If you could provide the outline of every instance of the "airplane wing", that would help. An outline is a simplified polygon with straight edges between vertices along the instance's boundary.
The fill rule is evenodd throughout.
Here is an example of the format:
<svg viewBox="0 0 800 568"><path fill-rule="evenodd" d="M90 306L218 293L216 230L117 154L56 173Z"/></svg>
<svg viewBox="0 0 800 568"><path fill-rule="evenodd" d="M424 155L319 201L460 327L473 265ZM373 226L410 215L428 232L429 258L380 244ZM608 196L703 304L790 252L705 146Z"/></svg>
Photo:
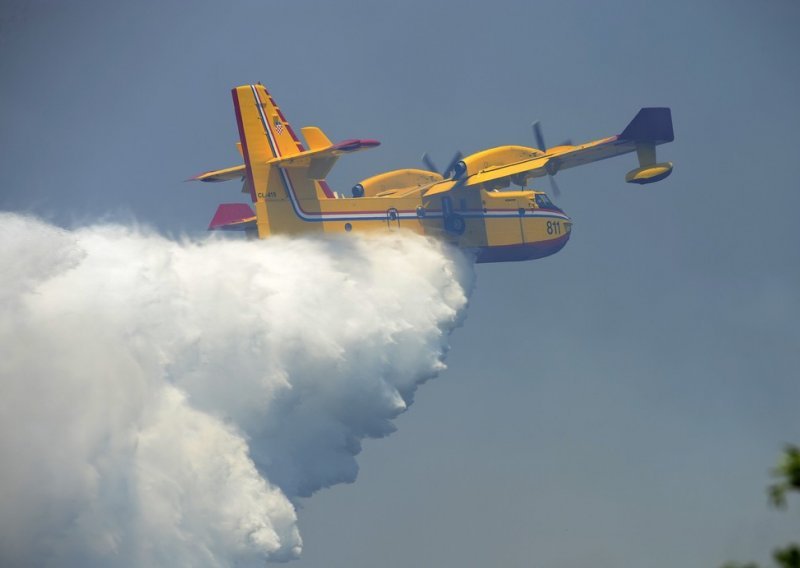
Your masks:
<svg viewBox="0 0 800 568"><path fill-rule="evenodd" d="M653 146L673 141L674 137L670 108L642 108L621 134L574 146L560 146L549 149L541 156L515 163L490 167L471 175L461 182L462 186L475 186L499 179L515 177L531 178L552 175L562 170L632 152L643 146Z"/></svg>
<svg viewBox="0 0 800 568"><path fill-rule="evenodd" d="M458 182L453 180L445 180L443 181L437 182L424 192L424 197L429 197L440 194L446 193L450 191L455 188Z"/></svg>

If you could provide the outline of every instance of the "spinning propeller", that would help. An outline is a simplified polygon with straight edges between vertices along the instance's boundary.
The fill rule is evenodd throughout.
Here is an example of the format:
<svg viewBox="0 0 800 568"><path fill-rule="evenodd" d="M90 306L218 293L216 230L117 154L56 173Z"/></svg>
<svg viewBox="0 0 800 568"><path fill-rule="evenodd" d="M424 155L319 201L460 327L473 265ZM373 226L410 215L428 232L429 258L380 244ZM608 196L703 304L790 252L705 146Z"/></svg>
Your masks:
<svg viewBox="0 0 800 568"><path fill-rule="evenodd" d="M429 171L440 174L446 179L455 177L456 164L462 160L463 156L461 152L457 151L449 163L446 169L442 171L439 171L435 164L427 153L424 153L421 159Z"/></svg>
<svg viewBox="0 0 800 568"><path fill-rule="evenodd" d="M556 197L560 197L561 193L554 177L558 170L558 165L557 158L552 158L547 164L546 168L548 173L548 177L553 193ZM547 152L547 147L542 132L541 126L539 121L535 121L532 125L533 132L538 148L544 152ZM558 145L562 146L567 145L573 145L571 140L568 139Z"/></svg>

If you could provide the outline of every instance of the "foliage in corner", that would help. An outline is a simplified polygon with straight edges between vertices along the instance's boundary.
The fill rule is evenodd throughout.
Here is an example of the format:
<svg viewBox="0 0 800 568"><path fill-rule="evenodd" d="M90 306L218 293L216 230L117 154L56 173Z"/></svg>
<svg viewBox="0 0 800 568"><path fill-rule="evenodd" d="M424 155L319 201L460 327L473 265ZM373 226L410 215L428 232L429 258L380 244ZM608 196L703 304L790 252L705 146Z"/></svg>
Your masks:
<svg viewBox="0 0 800 568"><path fill-rule="evenodd" d="M779 465L773 470L772 475L776 480L768 489L769 498L773 506L780 509L785 509L787 505L787 494L792 491L800 492L800 447L789 444L785 448L783 457Z"/></svg>
<svg viewBox="0 0 800 568"><path fill-rule="evenodd" d="M785 448L782 458L778 466L771 472L775 481L767 488L770 504L779 509L786 509L788 496L792 492L800 492L800 446L789 444ZM777 549L773 552L773 559L780 568L800 568L800 545L793 543L785 547ZM758 563L743 563L729 562L724 564L719 568L759 568Z"/></svg>

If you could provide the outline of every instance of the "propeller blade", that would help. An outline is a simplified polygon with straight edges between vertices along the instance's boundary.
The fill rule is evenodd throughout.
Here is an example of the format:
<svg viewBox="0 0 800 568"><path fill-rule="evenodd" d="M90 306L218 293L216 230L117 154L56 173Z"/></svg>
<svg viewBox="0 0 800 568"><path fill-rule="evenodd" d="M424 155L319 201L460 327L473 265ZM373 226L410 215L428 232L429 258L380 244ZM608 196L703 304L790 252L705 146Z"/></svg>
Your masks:
<svg viewBox="0 0 800 568"><path fill-rule="evenodd" d="M423 154L421 160L430 172L439 173L439 171L428 154L427 152Z"/></svg>
<svg viewBox="0 0 800 568"><path fill-rule="evenodd" d="M558 185L556 181L555 180L553 175L548 175L548 177L552 191L555 197L560 197L561 193Z"/></svg>
<svg viewBox="0 0 800 568"><path fill-rule="evenodd" d="M560 197L561 193L560 189L554 178L555 173L557 173L560 164L557 157L552 162L548 161L548 168L547 166L548 178L552 192L555 197ZM531 124L533 133L540 150L546 152L547 148L544 139L540 122L538 120ZM572 146L573 144L571 139L567 139L559 145L562 146Z"/></svg>
<svg viewBox="0 0 800 568"><path fill-rule="evenodd" d="M462 152L457 151L450 162L447 167L443 172L443 176L446 178L452 177L456 165L463 157Z"/></svg>
<svg viewBox="0 0 800 568"><path fill-rule="evenodd" d="M537 121L532 124L532 130L538 146L541 151L546 151L547 148L544 140L541 128L540 122Z"/></svg>

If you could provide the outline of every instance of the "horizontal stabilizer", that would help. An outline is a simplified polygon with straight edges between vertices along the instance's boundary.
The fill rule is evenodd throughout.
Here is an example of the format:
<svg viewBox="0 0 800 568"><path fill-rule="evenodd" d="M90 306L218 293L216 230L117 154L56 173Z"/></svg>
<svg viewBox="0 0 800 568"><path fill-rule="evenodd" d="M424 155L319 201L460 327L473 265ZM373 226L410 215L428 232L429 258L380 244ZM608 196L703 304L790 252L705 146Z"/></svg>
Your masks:
<svg viewBox="0 0 800 568"><path fill-rule="evenodd" d="M238 179L243 179L246 175L245 164L233 167L205 172L188 179L187 181L220 182Z"/></svg>
<svg viewBox="0 0 800 568"><path fill-rule="evenodd" d="M256 228L256 215L249 205L241 203L235 203L233 204L220 204L216 212L209 225L208 230L244 230Z"/></svg>
<svg viewBox="0 0 800 568"><path fill-rule="evenodd" d="M313 160L322 160L335 159L344 154L368 149L376 147L380 145L380 141L369 139L350 139L324 147L314 149L300 152L287 156L274 158L268 161L268 165L292 168L309 168Z"/></svg>
<svg viewBox="0 0 800 568"><path fill-rule="evenodd" d="M289 156L280 158L272 158L266 163L271 166L308 169L308 179L321 180L325 178L340 155L376 147L381 143L374 140L352 139L335 144L329 144L325 147L299 152ZM246 165L242 165L204 172L186 180L189 181L220 182L232 180L244 180L247 175ZM313 143L321 142L319 136Z"/></svg>

